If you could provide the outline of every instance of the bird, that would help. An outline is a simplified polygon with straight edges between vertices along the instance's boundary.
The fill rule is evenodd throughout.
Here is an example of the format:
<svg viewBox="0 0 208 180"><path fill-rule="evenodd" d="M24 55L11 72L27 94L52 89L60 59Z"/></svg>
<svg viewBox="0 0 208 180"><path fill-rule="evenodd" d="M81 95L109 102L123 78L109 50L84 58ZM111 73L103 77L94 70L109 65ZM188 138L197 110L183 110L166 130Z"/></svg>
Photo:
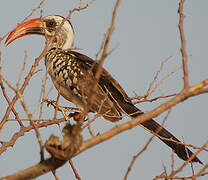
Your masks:
<svg viewBox="0 0 208 180"><path fill-rule="evenodd" d="M96 80L95 76L98 69L98 64L96 61L85 55L70 49L73 45L74 41L74 30L70 21L59 15L49 15L49 16L31 19L21 23L9 34L5 42L5 46L7 46L15 40L21 37L29 35L41 35L46 38L46 42L52 37L54 37L49 45L48 50L45 55L45 62L46 70L49 74L54 85L60 94L62 96L67 100L73 103L75 106L83 111L87 105L89 108L89 112L96 113L105 119L111 122L116 122L122 119L123 115L124 114L132 118L135 118L145 113L134 105L129 97L121 86L111 75L106 69L102 67L101 74L96 87L93 92L94 98L92 103L90 100L91 88ZM154 120L151 119L141 123L144 128L157 135L157 137L174 151L178 157L185 161L194 154L191 150L190 150L182 143L176 137ZM191 161L194 162L202 163L196 155Z"/></svg>

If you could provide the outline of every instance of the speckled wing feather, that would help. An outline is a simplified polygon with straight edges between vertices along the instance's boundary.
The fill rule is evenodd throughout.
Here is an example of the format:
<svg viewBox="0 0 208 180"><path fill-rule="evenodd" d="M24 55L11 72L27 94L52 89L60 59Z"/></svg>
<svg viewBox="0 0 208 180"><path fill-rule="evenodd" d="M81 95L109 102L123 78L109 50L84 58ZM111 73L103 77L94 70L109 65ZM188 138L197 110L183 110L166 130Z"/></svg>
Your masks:
<svg viewBox="0 0 208 180"><path fill-rule="evenodd" d="M109 95L108 91L105 87L101 86L102 82L99 82L97 88L94 92L95 97L93 102L89 102L88 96L91 92L91 88L94 83L94 77L95 69L96 68L92 68L95 61L83 55L76 52L51 49L46 56L45 59L46 66L49 73L55 86L62 96L73 103L79 108L84 109L85 106L90 104L90 111L95 112L103 116L106 120L113 121L113 122L121 119L122 118L120 110L117 107L112 99ZM98 65L95 63L95 67Z"/></svg>

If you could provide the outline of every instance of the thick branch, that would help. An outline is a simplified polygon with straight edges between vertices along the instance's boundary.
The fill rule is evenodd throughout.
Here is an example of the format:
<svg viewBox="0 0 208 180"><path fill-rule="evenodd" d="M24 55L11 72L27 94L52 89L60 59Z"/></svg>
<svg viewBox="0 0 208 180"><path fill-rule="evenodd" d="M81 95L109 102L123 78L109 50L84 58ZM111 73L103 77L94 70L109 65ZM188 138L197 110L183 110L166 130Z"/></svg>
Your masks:
<svg viewBox="0 0 208 180"><path fill-rule="evenodd" d="M63 139L62 141L57 137L53 135L50 136L49 140L47 140L45 145L47 150L51 155L52 157L39 163L36 165L18 172L13 174L6 177L0 178L0 180L18 180L22 179L26 180L35 178L46 173L50 171L53 171L60 167L68 161L77 151L80 147L82 143L81 128L80 126L67 124L63 129L62 131L64 135L63 134Z"/></svg>
<svg viewBox="0 0 208 180"><path fill-rule="evenodd" d="M32 179L39 176L44 174L48 172L56 169L60 167L64 164L66 163L66 161L58 160L54 158L50 158L33 166L23 170L11 175L1 178L0 179L1 180L15 180L26 179Z"/></svg>

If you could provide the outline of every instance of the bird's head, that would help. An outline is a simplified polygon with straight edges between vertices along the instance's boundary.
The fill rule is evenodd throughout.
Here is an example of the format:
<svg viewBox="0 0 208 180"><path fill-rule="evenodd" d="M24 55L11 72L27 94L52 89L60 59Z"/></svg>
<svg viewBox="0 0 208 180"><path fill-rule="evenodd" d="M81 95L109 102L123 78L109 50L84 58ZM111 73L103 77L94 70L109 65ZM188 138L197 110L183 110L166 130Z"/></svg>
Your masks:
<svg viewBox="0 0 208 180"><path fill-rule="evenodd" d="M50 16L39 18L29 20L18 25L9 35L5 42L5 44L7 47L10 43L19 38L28 35L34 35L32 34L43 35L47 40L50 38L55 35L55 37L53 41L50 45L51 47L55 47L63 49L67 49L71 47L73 45L74 37L74 33L73 28L70 22L71 21L66 20L60 30L58 31L59 26L60 26L64 19L63 17L55 15L51 16Z"/></svg>

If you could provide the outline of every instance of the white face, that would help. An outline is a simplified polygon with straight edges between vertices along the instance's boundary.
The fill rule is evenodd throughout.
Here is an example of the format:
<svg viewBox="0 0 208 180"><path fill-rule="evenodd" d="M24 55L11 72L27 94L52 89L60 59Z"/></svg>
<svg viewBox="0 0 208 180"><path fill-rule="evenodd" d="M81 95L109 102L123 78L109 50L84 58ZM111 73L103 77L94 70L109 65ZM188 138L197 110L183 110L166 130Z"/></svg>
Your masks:
<svg viewBox="0 0 208 180"><path fill-rule="evenodd" d="M73 28L71 24L68 20L65 20L65 21L59 32L57 36L58 40L61 40L61 38L64 38L64 42L61 46L62 49L66 49L70 48L73 44L74 38L74 33ZM51 36L53 36L58 29L61 24L64 20L64 18L60 16L48 16L44 18L43 19L45 30L46 35Z"/></svg>

